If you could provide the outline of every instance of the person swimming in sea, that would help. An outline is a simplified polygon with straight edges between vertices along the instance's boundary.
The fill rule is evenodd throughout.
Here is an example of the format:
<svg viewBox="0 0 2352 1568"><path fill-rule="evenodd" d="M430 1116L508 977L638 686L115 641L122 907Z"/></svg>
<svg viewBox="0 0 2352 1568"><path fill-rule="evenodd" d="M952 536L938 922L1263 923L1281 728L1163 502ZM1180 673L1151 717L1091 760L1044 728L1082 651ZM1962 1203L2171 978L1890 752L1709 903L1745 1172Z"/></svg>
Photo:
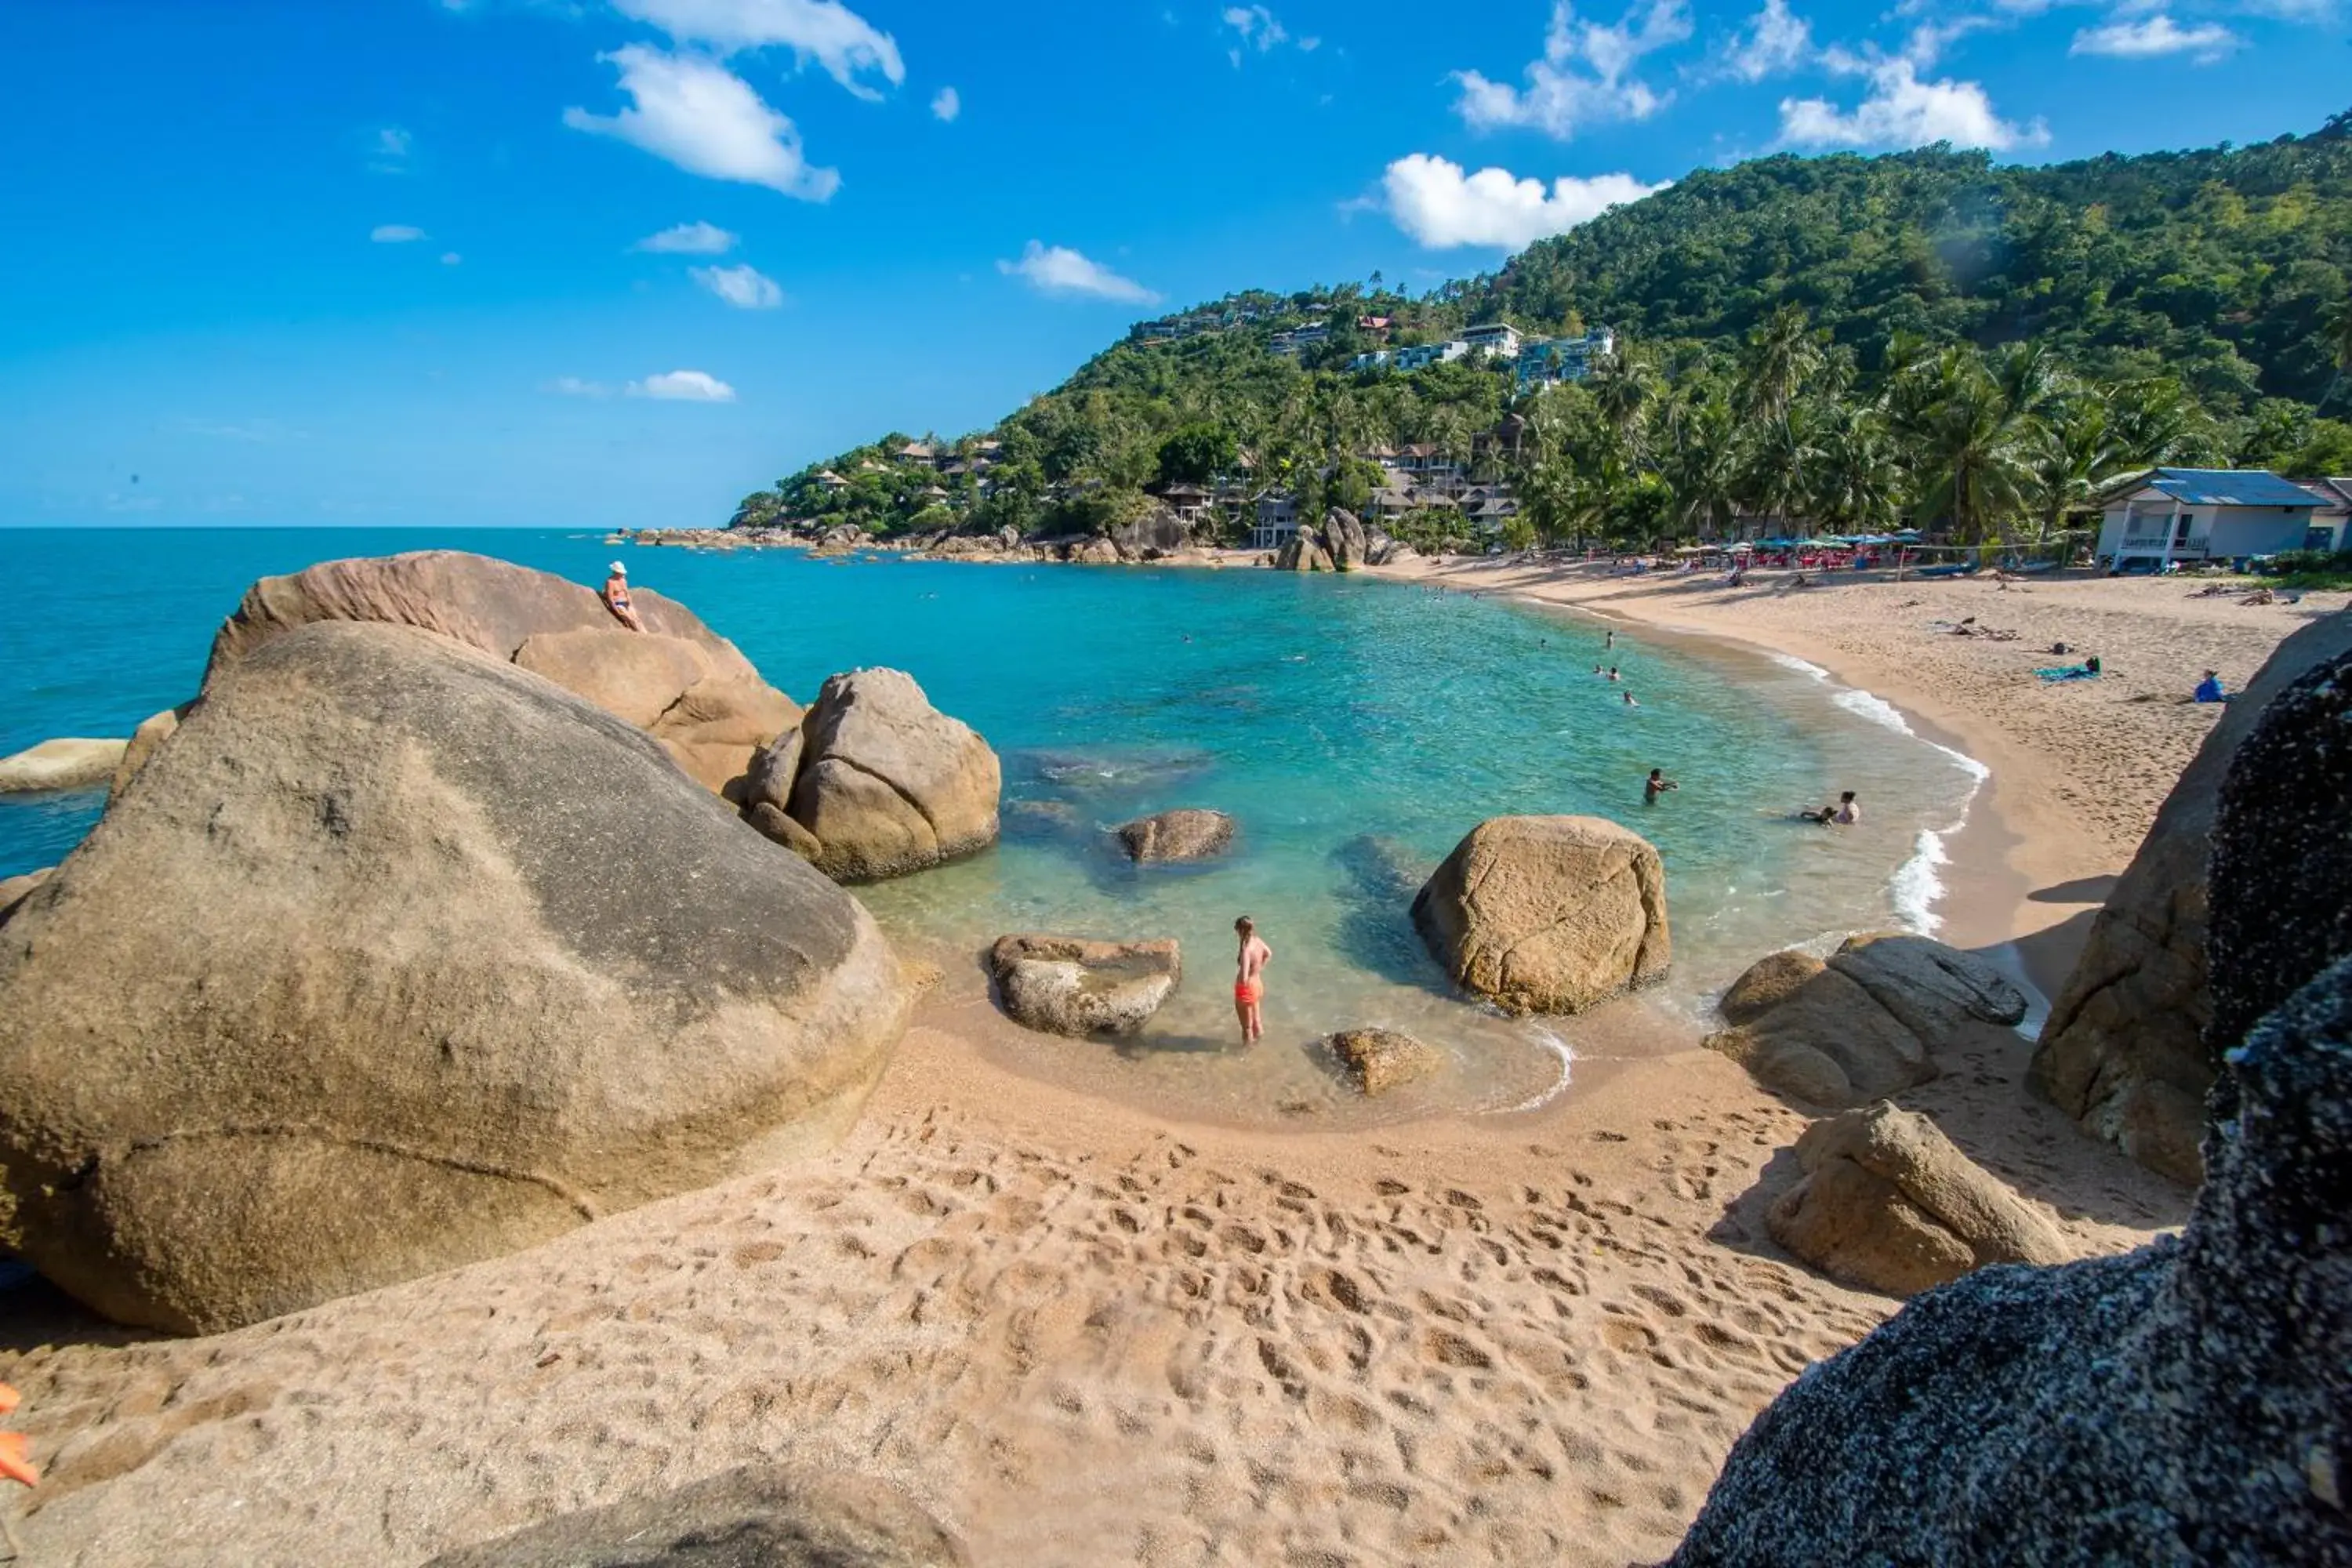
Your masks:
<svg viewBox="0 0 2352 1568"><path fill-rule="evenodd" d="M1633 693L1628 689L1622 693L1623 705L1629 707L1639 707L1638 703Z"/></svg>
<svg viewBox="0 0 2352 1568"><path fill-rule="evenodd" d="M1861 813L1854 791L1843 791L1837 805L1822 806L1819 811L1800 812L1801 819L1825 825L1851 826L1860 824Z"/></svg>
<svg viewBox="0 0 2352 1568"><path fill-rule="evenodd" d="M1644 784L1644 805L1654 805L1658 796L1664 793L1679 789L1678 784L1675 781L1664 778L1661 769L1653 767Z"/></svg>
<svg viewBox="0 0 2352 1568"><path fill-rule="evenodd" d="M1244 1044L1253 1043L1263 1036L1261 1007L1264 993L1264 972L1272 956L1270 946L1256 935L1254 920L1245 915L1237 919L1234 927L1239 939L1234 999Z"/></svg>
<svg viewBox="0 0 2352 1568"><path fill-rule="evenodd" d="M1615 666L1610 666L1607 671L1607 679L1613 683L1621 680L1621 675L1619 668Z"/></svg>
<svg viewBox="0 0 2352 1568"><path fill-rule="evenodd" d="M643 633L646 629L641 618L633 607L624 563L615 560L610 565L608 576L603 586L600 595L609 611L627 628Z"/></svg>

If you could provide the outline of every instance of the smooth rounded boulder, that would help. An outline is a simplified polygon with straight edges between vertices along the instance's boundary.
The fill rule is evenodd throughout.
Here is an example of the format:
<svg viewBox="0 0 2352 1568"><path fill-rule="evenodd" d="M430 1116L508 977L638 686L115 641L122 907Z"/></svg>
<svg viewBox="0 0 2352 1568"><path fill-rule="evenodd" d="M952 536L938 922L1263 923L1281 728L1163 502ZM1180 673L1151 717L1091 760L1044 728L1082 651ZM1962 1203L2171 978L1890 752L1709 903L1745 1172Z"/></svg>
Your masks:
<svg viewBox="0 0 2352 1568"><path fill-rule="evenodd" d="M2057 1228L1997 1178L1960 1152L1932 1121L1883 1101L1811 1124L1794 1148L1803 1176L1767 1210L1768 1229L1780 1246L1840 1279L1892 1294L1909 1295L1992 1263L2055 1264L2074 1255Z"/></svg>
<svg viewBox="0 0 2352 1568"><path fill-rule="evenodd" d="M1339 1031L1327 1037L1326 1044L1355 1089L1367 1097L1377 1097L1402 1085L1433 1076L1442 1070L1444 1058L1434 1048L1411 1036L1393 1030L1376 1027Z"/></svg>
<svg viewBox="0 0 2352 1568"><path fill-rule="evenodd" d="M754 752L799 721L799 707L766 683L732 643L714 633L688 609L648 587L633 586L630 598L646 631L622 626L592 589L559 576L466 552L431 551L320 563L299 573L257 581L215 636L205 679L293 628L327 620L401 625L437 633L530 669L652 733L681 768L713 791L727 791L746 772Z"/></svg>
<svg viewBox="0 0 2352 1568"><path fill-rule="evenodd" d="M130 743L126 740L63 737L47 740L0 760L0 794L58 792L93 788L110 783Z"/></svg>
<svg viewBox="0 0 2352 1568"><path fill-rule="evenodd" d="M1465 837L1414 898L1412 921L1433 953L1464 988L1490 1000L1507 1013L1574 1013L1664 977L1672 959L1663 865L1656 849L1638 835L1607 819L1566 816L1496 817L1482 823Z"/></svg>
<svg viewBox="0 0 2352 1568"><path fill-rule="evenodd" d="M0 1176L15 1206L15 1245L58 1284L108 1317L169 1331L213 1331L529 1246L596 1217L824 1148L852 1122L903 1026L910 1000L890 949L857 902L686 778L643 731L541 678L445 638L405 627L329 622L289 629L216 668L205 694L77 850L0 930Z"/></svg>
<svg viewBox="0 0 2352 1568"><path fill-rule="evenodd" d="M1005 1013L1030 1029L1069 1037L1130 1034L1139 1030L1174 991L1181 978L1180 945L1171 938L1123 943L1043 934L1015 934L1000 938L989 953L988 963Z"/></svg>
<svg viewBox="0 0 2352 1568"><path fill-rule="evenodd" d="M985 848L998 839L1001 767L996 754L977 733L933 707L911 675L889 668L862 668L829 678L802 722L803 748L787 812L816 841L815 866L840 882L873 881L920 870Z"/></svg>

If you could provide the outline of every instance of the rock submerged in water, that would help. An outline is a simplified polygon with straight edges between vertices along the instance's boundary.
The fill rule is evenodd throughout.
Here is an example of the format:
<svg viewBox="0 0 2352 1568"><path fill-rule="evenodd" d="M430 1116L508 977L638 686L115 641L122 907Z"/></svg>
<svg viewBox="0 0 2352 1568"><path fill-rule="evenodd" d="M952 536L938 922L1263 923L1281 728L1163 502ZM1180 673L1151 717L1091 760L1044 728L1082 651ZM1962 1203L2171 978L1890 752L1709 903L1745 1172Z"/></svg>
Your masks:
<svg viewBox="0 0 2352 1568"><path fill-rule="evenodd" d="M1459 984L1510 1013L1574 1013L1664 976L1672 958L1663 867L1656 849L1636 833L1604 819L1583 816L1511 816L1487 819L1469 833L1421 889L1411 909L1415 925L1432 952Z"/></svg>
<svg viewBox="0 0 2352 1568"><path fill-rule="evenodd" d="M785 812L814 839L814 864L840 882L868 882L922 869L986 848L998 838L1001 772L998 757L973 730L934 709L911 676L895 669L866 668L829 678L801 724L802 750Z"/></svg>
<svg viewBox="0 0 2352 1568"><path fill-rule="evenodd" d="M0 794L61 792L94 788L110 783L130 743L125 740L61 737L44 741L0 760Z"/></svg>
<svg viewBox="0 0 2352 1568"><path fill-rule="evenodd" d="M2219 802L2236 755L2275 695L2326 668L2341 672L2352 642L2352 615L2322 616L2284 640L2222 714L2165 802L2140 848L2094 920L2079 959L2052 1008L2031 1064L2030 1082L2090 1134L2116 1144L2142 1165L2186 1184L2199 1181L2207 1092L2215 1079L2215 1055L2206 1039L2215 1009L2208 962L2208 866ZM2225 1026L2221 1038L2233 1040L2242 1018ZM2273 778L2252 782L2261 790L2285 782ZM2210 944L2217 957L2229 944L2217 936Z"/></svg>
<svg viewBox="0 0 2352 1568"><path fill-rule="evenodd" d="M1771 1237L1792 1254L1847 1282L1896 1295L1910 1295L1991 1263L2055 1264L2074 1255L2054 1226L1998 1179L1962 1154L1931 1120L1883 1101L1811 1124L1797 1142L1796 1157L1805 1175L1772 1205L1766 1216Z"/></svg>
<svg viewBox="0 0 2352 1568"><path fill-rule="evenodd" d="M1125 823L1114 831L1117 839L1129 858L1139 863L1194 861L1222 855L1232 846L1235 833L1234 820L1227 814L1208 809L1182 808Z"/></svg>
<svg viewBox="0 0 2352 1568"><path fill-rule="evenodd" d="M529 1246L595 1217L825 1147L850 1123L881 1070L910 1005L896 962L869 916L842 889L750 832L637 729L530 673L414 628L342 622L289 628L216 668L202 700L45 887L0 930L0 1166L22 1250L58 1285L117 1321L178 1331L215 1331Z"/></svg>
<svg viewBox="0 0 2352 1568"><path fill-rule="evenodd" d="M1408 1083L1433 1076L1443 1068L1444 1058L1438 1051L1409 1035L1382 1027L1341 1031L1328 1037L1326 1044L1357 1089L1367 1097L1376 1097Z"/></svg>
<svg viewBox="0 0 2352 1568"><path fill-rule="evenodd" d="M1179 945L1172 938L1121 943L1055 935L1018 934L1003 937L992 947L988 963L1005 1012L1027 1028L1068 1037L1131 1034L1140 1029L1174 990L1181 975Z"/></svg>
<svg viewBox="0 0 2352 1568"><path fill-rule="evenodd" d="M424 1568L963 1568L970 1561L959 1540L897 1490L878 1481L856 1476L782 1467L749 1466L668 1492L558 1517L495 1541L438 1556Z"/></svg>

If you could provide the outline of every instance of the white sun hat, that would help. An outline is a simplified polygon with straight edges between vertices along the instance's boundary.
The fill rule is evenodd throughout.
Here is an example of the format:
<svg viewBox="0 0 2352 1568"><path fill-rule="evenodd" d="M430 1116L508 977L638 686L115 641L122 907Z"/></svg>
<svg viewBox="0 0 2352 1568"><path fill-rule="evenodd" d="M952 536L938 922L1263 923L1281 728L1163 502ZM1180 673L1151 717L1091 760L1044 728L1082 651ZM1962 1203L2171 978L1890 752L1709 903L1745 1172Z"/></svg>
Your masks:
<svg viewBox="0 0 2352 1568"><path fill-rule="evenodd" d="M613 575L625 575L625 568L623 563L616 561L611 563L609 570Z"/></svg>

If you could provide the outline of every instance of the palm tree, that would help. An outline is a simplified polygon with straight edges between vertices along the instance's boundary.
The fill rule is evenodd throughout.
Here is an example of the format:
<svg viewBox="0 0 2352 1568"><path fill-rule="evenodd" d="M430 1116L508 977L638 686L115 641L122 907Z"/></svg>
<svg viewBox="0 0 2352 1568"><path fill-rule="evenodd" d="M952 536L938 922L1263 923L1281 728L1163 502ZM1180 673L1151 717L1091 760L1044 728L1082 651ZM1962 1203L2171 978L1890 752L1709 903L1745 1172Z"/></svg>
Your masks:
<svg viewBox="0 0 2352 1568"><path fill-rule="evenodd" d="M2126 466L2115 440L2105 406L2095 394L2083 394L2064 400L2038 422L2025 447L2023 496L2042 540L2063 529L2067 516L2090 502L2100 482Z"/></svg>
<svg viewBox="0 0 2352 1568"><path fill-rule="evenodd" d="M1833 404L1823 416L1811 500L1820 518L1857 533L1881 530L1895 514L1900 479L1893 439L1880 413L1874 408Z"/></svg>
<svg viewBox="0 0 2352 1568"><path fill-rule="evenodd" d="M1802 307L1784 303L1768 321L1749 333L1743 359L1741 391L1742 409L1752 417L1779 419L1822 364L1822 352Z"/></svg>
<svg viewBox="0 0 2352 1568"><path fill-rule="evenodd" d="M2025 478L2020 440L2028 425L2024 412L2011 402L2009 388L1986 369L1979 353L1957 346L1939 355L1933 367L1933 399L1916 412L1916 441L1922 482L1916 510L1923 521L1948 518L1956 534L1965 542L1977 542L2018 510Z"/></svg>

